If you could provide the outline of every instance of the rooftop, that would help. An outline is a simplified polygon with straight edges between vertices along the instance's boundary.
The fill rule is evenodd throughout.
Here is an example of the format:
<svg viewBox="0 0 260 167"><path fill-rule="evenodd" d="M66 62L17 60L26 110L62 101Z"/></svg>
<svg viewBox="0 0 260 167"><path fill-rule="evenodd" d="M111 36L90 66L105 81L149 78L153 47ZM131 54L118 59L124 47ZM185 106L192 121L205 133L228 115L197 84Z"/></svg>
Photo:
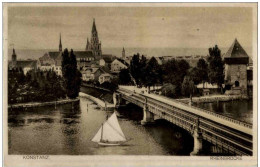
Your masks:
<svg viewBox="0 0 260 167"><path fill-rule="evenodd" d="M242 47L239 43L237 39L235 39L235 40L227 52L224 56L224 58L248 58L248 56L244 49Z"/></svg>

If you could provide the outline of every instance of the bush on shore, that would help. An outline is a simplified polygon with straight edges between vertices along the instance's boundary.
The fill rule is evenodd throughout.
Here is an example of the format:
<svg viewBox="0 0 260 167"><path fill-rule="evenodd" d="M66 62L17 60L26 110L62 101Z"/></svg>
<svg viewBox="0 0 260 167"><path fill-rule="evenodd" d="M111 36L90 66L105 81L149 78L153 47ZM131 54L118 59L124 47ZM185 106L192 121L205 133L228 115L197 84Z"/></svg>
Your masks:
<svg viewBox="0 0 260 167"><path fill-rule="evenodd" d="M8 103L11 104L17 103L36 102L41 102L54 101L66 97L65 90L63 86L63 82L64 82L63 78L59 76L53 71L45 71L45 72L38 70L34 71L29 71L25 76L22 71L10 71L8 75Z"/></svg>

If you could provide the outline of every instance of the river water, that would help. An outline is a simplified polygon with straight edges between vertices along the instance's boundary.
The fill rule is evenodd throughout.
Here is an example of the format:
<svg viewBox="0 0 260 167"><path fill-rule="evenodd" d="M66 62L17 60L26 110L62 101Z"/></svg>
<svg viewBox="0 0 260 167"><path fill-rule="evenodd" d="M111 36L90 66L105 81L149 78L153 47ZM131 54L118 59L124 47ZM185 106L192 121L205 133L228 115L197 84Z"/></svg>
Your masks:
<svg viewBox="0 0 260 167"><path fill-rule="evenodd" d="M142 118L142 109L130 104L125 108L120 109L118 112L120 114L119 123L126 137L132 139L125 146L107 147L98 146L98 144L91 141L91 140L97 132L104 120L114 112L110 112L99 109L94 103L84 98L80 98L80 104L72 110L71 104L57 106L57 110L53 107L44 107L33 109L29 109L26 111L8 111L8 148L9 154L37 154L60 155L189 155L193 148L193 140L192 136L180 128L166 121L157 119L153 125L146 126L142 126L140 122ZM227 111L229 107L225 107Z"/></svg>
<svg viewBox="0 0 260 167"><path fill-rule="evenodd" d="M165 121L157 120L155 124L150 126L142 126L140 122L142 118L142 109L129 105L127 109L121 109L119 112L120 116L119 123L124 133L127 138L133 138L125 146L107 147L98 146L98 144L91 141L94 136L107 116L112 114L113 112L108 112L97 108L97 106L87 99L81 98L80 101L79 107L72 109L71 105L66 105L58 106L56 110L54 107L47 107L24 111L9 111L8 116L8 138L9 154L25 154L74 155L188 155L192 150L193 145L191 136L181 129Z"/></svg>
<svg viewBox="0 0 260 167"><path fill-rule="evenodd" d="M237 120L243 121L252 124L253 120L253 100L251 99L249 100L238 100L226 102L220 102L202 103L194 104L195 106L208 110L215 112L219 114L227 116L233 118Z"/></svg>

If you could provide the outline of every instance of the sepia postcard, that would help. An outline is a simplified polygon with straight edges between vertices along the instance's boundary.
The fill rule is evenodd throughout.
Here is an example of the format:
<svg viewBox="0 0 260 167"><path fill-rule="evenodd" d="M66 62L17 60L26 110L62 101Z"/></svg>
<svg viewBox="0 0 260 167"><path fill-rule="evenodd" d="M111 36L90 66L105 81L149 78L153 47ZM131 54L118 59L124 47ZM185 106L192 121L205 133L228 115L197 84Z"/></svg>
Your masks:
<svg viewBox="0 0 260 167"><path fill-rule="evenodd" d="M4 166L164 166L257 166L257 98L257 3L3 3L3 130Z"/></svg>

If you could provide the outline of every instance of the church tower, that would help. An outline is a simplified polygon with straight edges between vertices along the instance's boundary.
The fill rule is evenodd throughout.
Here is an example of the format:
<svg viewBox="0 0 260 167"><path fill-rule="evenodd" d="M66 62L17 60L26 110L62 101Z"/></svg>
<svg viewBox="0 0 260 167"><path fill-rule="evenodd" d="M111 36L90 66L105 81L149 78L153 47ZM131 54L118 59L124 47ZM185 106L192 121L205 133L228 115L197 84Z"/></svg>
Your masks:
<svg viewBox="0 0 260 167"><path fill-rule="evenodd" d="M97 60L101 59L102 54L101 47L101 42L99 42L98 34L97 29L95 23L95 19L93 19L92 33L91 38L90 44L89 43L87 40L87 44L86 49L90 50L94 53L93 54ZM89 44L90 46L89 48Z"/></svg>
<svg viewBox="0 0 260 167"><path fill-rule="evenodd" d="M16 66L17 58L14 47L13 49L12 60L12 68L15 68Z"/></svg>
<svg viewBox="0 0 260 167"><path fill-rule="evenodd" d="M125 50L123 46L122 55L122 59L125 60Z"/></svg>
<svg viewBox="0 0 260 167"><path fill-rule="evenodd" d="M59 51L62 52L62 47L61 36L61 32L60 34L60 40L59 47Z"/></svg>
<svg viewBox="0 0 260 167"><path fill-rule="evenodd" d="M85 51L86 49L86 51L91 50L90 47L89 39L87 37L87 43Z"/></svg>

